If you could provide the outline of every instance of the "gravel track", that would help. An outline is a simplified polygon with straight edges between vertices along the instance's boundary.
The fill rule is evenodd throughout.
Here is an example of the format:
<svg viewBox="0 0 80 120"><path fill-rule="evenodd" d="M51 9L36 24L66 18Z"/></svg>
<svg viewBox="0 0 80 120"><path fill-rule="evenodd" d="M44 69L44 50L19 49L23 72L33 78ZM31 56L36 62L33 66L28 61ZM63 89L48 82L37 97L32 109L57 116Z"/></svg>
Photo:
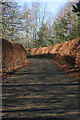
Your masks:
<svg viewBox="0 0 80 120"><path fill-rule="evenodd" d="M12 75L6 78L7 83L3 83L2 88L2 117L5 118L52 118L77 118L79 114L78 107L78 101L79 91L78 86L79 86L78 82L74 79L66 76L63 71L59 70L59 69L56 65L51 63L48 59L29 58L29 62L27 66L16 72Z"/></svg>

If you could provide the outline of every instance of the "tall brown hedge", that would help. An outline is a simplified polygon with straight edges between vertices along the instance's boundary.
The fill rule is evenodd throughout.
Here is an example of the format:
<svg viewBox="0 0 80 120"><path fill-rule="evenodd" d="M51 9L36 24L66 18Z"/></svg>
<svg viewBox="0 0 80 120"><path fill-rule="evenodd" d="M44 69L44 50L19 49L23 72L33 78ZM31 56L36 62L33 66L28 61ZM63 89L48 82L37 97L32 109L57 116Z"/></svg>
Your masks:
<svg viewBox="0 0 80 120"><path fill-rule="evenodd" d="M53 59L57 59L67 63L72 64L72 63L78 65L76 66L80 67L80 38L78 38L73 40L72 40L64 42L65 43L61 43L53 46L46 47L36 48L31 49L30 54L33 55L43 55L43 54L48 56L48 55L53 57ZM64 60L66 61L63 61Z"/></svg>
<svg viewBox="0 0 80 120"><path fill-rule="evenodd" d="M5 72L12 70L20 66L20 64L22 64L23 63L25 58L26 58L26 51L22 45L18 43L6 40L7 39L2 38L2 71Z"/></svg>

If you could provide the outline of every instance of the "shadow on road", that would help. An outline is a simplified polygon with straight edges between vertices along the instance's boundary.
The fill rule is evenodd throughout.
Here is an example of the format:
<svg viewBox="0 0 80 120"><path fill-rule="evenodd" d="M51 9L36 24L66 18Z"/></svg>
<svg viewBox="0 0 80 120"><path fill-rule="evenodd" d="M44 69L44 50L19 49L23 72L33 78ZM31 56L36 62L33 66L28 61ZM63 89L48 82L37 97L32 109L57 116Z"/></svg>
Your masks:
<svg viewBox="0 0 80 120"><path fill-rule="evenodd" d="M60 71L56 65L49 62L48 59L38 59L34 58L36 59L30 59L30 61L28 65L23 68L19 71L18 71L13 75L9 76L11 77L6 78L7 84L3 83L2 89L3 95L3 100L2 98L3 104L3 114L2 112L3 118L24 118L29 117L27 118L33 117L33 118L37 117L41 117L48 118L46 117L59 118L78 118L79 113L78 108L78 95L79 97L78 83L75 79L71 78L65 76L64 72Z"/></svg>

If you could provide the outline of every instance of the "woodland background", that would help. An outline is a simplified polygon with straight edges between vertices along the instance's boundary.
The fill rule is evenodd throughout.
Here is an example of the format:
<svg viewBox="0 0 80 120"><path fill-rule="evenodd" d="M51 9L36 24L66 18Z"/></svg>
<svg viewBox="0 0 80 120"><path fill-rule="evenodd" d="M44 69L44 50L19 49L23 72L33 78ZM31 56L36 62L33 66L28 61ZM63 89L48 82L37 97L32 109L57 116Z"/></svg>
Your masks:
<svg viewBox="0 0 80 120"><path fill-rule="evenodd" d="M21 44L26 48L33 48L46 47L52 45L53 45L77 38L79 38L80 36L80 19L78 15L74 12L73 11L73 6L76 2L78 0L74 0L74 2L67 1L62 7L58 10L56 15L50 14L50 11L48 11L46 3L36 2L32 2L31 4L31 8L28 7L27 3L24 3L24 5L19 4L17 1L13 2L11 0L8 2L3 2L1 3L2 9L2 14L1 31L0 36L2 36L2 37L12 41L15 41Z"/></svg>

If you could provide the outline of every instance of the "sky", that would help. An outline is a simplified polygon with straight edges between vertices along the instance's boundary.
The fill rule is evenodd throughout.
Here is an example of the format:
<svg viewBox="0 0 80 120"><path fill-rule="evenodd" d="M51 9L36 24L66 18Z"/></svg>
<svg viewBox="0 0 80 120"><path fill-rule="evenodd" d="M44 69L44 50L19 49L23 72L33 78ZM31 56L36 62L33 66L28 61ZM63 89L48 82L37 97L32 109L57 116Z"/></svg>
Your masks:
<svg viewBox="0 0 80 120"><path fill-rule="evenodd" d="M64 1L62 2L48 2L48 6L47 6L49 10L50 11L55 14L59 9L59 8L65 4L67 2Z"/></svg>
<svg viewBox="0 0 80 120"><path fill-rule="evenodd" d="M22 1L27 2L33 2L37 1L42 2L64 2L68 0L16 0L20 2ZM73 1L75 0L71 0Z"/></svg>
<svg viewBox="0 0 80 120"><path fill-rule="evenodd" d="M55 15L57 12L57 10L60 10L58 9L68 1L66 0L36 0L37 1L47 3L47 9L52 13ZM31 2L35 2L35 0L17 0L17 1L21 2L22 6L25 1L30 7L30 5Z"/></svg>
<svg viewBox="0 0 80 120"><path fill-rule="evenodd" d="M71 1L74 2L76 0L16 0L22 5L23 5L25 1L30 8L31 1L32 2L38 1L42 3L44 3L42 2L47 3L47 9L50 11L48 12L52 12L50 13L53 14L55 16L57 12L58 10L59 12L59 7L60 9L63 5L64 7L64 5L67 1Z"/></svg>

